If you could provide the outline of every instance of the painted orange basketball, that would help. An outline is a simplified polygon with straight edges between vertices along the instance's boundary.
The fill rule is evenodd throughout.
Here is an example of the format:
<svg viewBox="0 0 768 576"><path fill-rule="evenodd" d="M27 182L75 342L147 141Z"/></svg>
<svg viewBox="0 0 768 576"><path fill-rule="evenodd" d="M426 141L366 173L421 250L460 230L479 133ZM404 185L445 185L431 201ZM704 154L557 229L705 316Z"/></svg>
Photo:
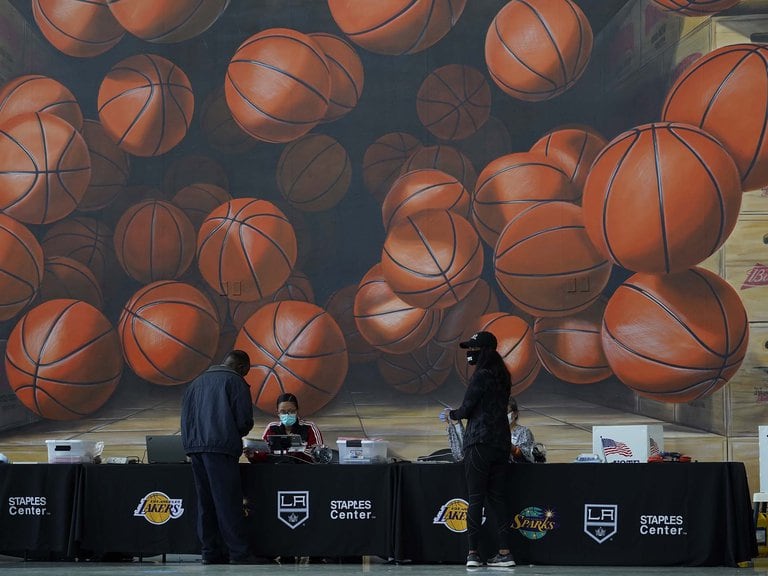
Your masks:
<svg viewBox="0 0 768 576"><path fill-rule="evenodd" d="M279 289L290 275L296 262L297 252L296 236L291 225L283 213L270 202L248 198L237 198L218 207L204 220L198 233L197 248L198 266L203 277L218 293L225 294L230 300L243 301L254 301L267 297Z"/></svg>
<svg viewBox="0 0 768 576"><path fill-rule="evenodd" d="M470 192L474 190L477 175L474 167L469 158L452 146L440 145L419 147L402 165L400 174L419 169L427 168L440 170L457 178L465 187Z"/></svg>
<svg viewBox="0 0 768 576"><path fill-rule="evenodd" d="M216 310L204 294L190 285L173 281L160 281L149 284L137 291L124 306L118 324L118 332L126 362L136 375L155 384L170 386L189 382L209 367L217 350L219 337L219 324Z"/></svg>
<svg viewBox="0 0 768 576"><path fill-rule="evenodd" d="M129 32L145 41L157 43L175 43L190 39L208 30L218 19L229 4L229 0L110 0L109 7L117 21Z"/></svg>
<svg viewBox="0 0 768 576"><path fill-rule="evenodd" d="M331 78L331 90L328 109L322 122L330 122L340 119L355 108L362 94L364 83L364 69L361 61L355 49L348 43L337 36L326 33L314 33L309 35L323 51L329 66Z"/></svg>
<svg viewBox="0 0 768 576"><path fill-rule="evenodd" d="M447 308L463 300L472 289L482 273L484 259L482 245L476 231L467 220L446 210L427 210L407 217L389 229L383 247L381 265L384 276L396 295L405 302L421 308Z"/></svg>
<svg viewBox="0 0 768 576"><path fill-rule="evenodd" d="M442 319L442 311L436 308L424 309L409 305L396 296L384 277L381 264L377 263L365 275L358 286L354 301L353 313L357 328L364 339L377 349L387 353L400 354L411 352L424 345L436 334Z"/></svg>
<svg viewBox="0 0 768 576"><path fill-rule="evenodd" d="M654 273L665 273L682 271L704 260L722 245L735 226L741 203L741 185L738 171L730 155L714 137L693 126L674 123L658 123L640 126L617 136L597 157L587 178L582 205L586 229L594 245L617 264L630 270Z"/></svg>
<svg viewBox="0 0 768 576"><path fill-rule="evenodd" d="M343 333L347 348L350 363L361 363L375 360L381 353L364 339L358 330L354 316L354 303L358 288L357 284L346 286L332 293L325 305L325 309L336 321Z"/></svg>
<svg viewBox="0 0 768 576"><path fill-rule="evenodd" d="M768 125L765 110L768 100L768 47L760 44L735 44L715 50L698 59L684 71L669 90L662 112L662 120L694 125L715 137L732 156L740 172L742 180L742 190L753 190L768 186L768 140L765 136Z"/></svg>
<svg viewBox="0 0 768 576"><path fill-rule="evenodd" d="M209 213L222 204L231 200L231 195L224 189L216 185L207 183L196 183L187 186L179 190L172 198L172 203L183 210L197 231Z"/></svg>
<svg viewBox="0 0 768 576"><path fill-rule="evenodd" d="M360 2L356 0L327 0L333 18L344 34L352 41L366 49L380 54L395 55L411 54L425 50L443 38L457 22L465 7L466 0L378 0L374 2Z"/></svg>
<svg viewBox="0 0 768 576"><path fill-rule="evenodd" d="M121 377L123 362L118 336L108 319L98 310L85 302L68 299L56 299L41 304L24 315L12 331L6 348L5 367L9 383L19 399L26 407L43 418L55 420L71 420L81 418L98 410L112 395Z"/></svg>
<svg viewBox="0 0 768 576"><path fill-rule="evenodd" d="M32 0L33 17L41 32L52 45L64 54L75 57L94 57L107 51L119 42L125 34L125 29L117 22L109 8L110 0Z"/></svg>
<svg viewBox="0 0 768 576"><path fill-rule="evenodd" d="M490 75L499 88L512 97L527 101L543 101L554 97L571 88L581 76L590 60L593 42L592 29L586 16L573 0L511 0L498 13L490 24L485 41L485 59Z"/></svg>
<svg viewBox="0 0 768 576"><path fill-rule="evenodd" d="M657 7L665 11L687 16L703 16L719 12L724 11L737 5L741 0L652 0Z"/></svg>
<svg viewBox="0 0 768 576"><path fill-rule="evenodd" d="M79 261L63 256L51 256L44 259L44 274L39 293L42 301L64 298L83 301L99 309L103 308L104 300L101 288L92 271Z"/></svg>
<svg viewBox="0 0 768 576"><path fill-rule="evenodd" d="M483 315L499 311L499 303L495 291L484 279L480 278L473 288L461 302L445 310L443 314L443 319L438 331L434 338L435 343L451 350L455 348L461 340L462 335L468 326L476 318Z"/></svg>
<svg viewBox="0 0 768 576"><path fill-rule="evenodd" d="M420 121L433 135L442 140L457 140L465 138L476 132L488 119L491 107L491 95L490 88L483 74L474 67L456 64L451 64L433 70L423 81L418 91L416 101L417 113Z"/></svg>
<svg viewBox="0 0 768 576"><path fill-rule="evenodd" d="M223 85L222 84L207 97L202 106L200 117L200 125L208 143L214 148L222 152L230 154L239 154L247 152L253 149L257 142L237 125L227 105Z"/></svg>
<svg viewBox="0 0 768 576"><path fill-rule="evenodd" d="M487 245L491 247L495 246L499 235L510 220L527 208L540 202L559 201L574 201L577 197L577 192L571 183L565 170L540 153L530 152L526 153L515 153L500 157L488 164L477 179L472 208L472 220L478 232Z"/></svg>
<svg viewBox="0 0 768 576"><path fill-rule="evenodd" d="M562 168L575 188L576 194L574 201L579 202L581 198L583 189L590 167L601 150L608 144L607 140L591 128L564 128L553 131L540 138L529 151L543 154L554 164Z"/></svg>
<svg viewBox="0 0 768 576"><path fill-rule="evenodd" d="M163 191L170 197L186 186L198 183L214 184L229 191L229 183L227 173L223 166L216 160L207 156L193 154L179 157L173 160L165 171L163 179Z"/></svg>
<svg viewBox="0 0 768 576"><path fill-rule="evenodd" d="M34 235L23 225L5 214L0 214L0 321L9 320L18 314L36 296L44 274L43 250Z"/></svg>
<svg viewBox="0 0 768 576"><path fill-rule="evenodd" d="M113 257L113 232L106 224L92 218L84 217L75 217L57 223L50 227L43 236L42 248L46 256L62 256L69 257L86 265L94 274L99 283L103 281L105 271L109 262Z"/></svg>
<svg viewBox="0 0 768 576"><path fill-rule="evenodd" d="M444 384L453 367L453 352L434 343L434 341L410 353L401 355L383 354L377 359L377 367L380 375L385 382L397 391L408 394L420 395L427 394L434 391Z"/></svg>
<svg viewBox="0 0 768 576"><path fill-rule="evenodd" d="M709 271L695 267L682 273L666 275L636 274L619 287L609 300L603 319L602 340L605 354L614 373L622 382L641 396L664 402L685 403L710 395L722 387L737 372L747 351L749 326L745 309L736 291L723 279Z"/></svg>
<svg viewBox="0 0 768 576"><path fill-rule="evenodd" d="M512 384L511 395L516 396L531 386L539 373L541 365L536 354L533 332L529 324L519 317L503 312L497 312L478 317L462 335L461 339L465 340L478 331L489 331L495 335L498 343L497 351L502 357L511 377ZM458 348L455 354L455 366L460 378L466 386L474 370L474 366L467 365L466 350Z"/></svg>
<svg viewBox="0 0 768 576"><path fill-rule="evenodd" d="M346 194L350 184L352 173L350 160L346 150L335 139L323 134L312 133L302 137L286 145L279 159L276 172L277 183L281 194L293 207L303 211L314 212L327 210L335 206Z"/></svg>
<svg viewBox="0 0 768 576"><path fill-rule="evenodd" d="M157 200L147 200L129 208L120 219L115 227L114 242L115 253L118 261L127 274L135 280L144 283L177 278L185 272L193 260L195 251L195 231L189 219L182 210L169 202Z"/></svg>
<svg viewBox="0 0 768 576"><path fill-rule="evenodd" d="M603 350L601 336L601 325L607 300L600 298L590 307L571 316L555 318L536 318L534 325L534 336L538 357L546 370L563 381L575 384L588 384L600 381L611 376L612 372Z"/></svg>
<svg viewBox="0 0 768 576"><path fill-rule="evenodd" d="M196 268L191 267L188 271L179 281L195 288L207 297L216 312L217 319L220 327L223 327L229 320L229 300L222 294L217 293L208 283L204 281ZM222 359L217 356L216 359Z"/></svg>
<svg viewBox="0 0 768 576"><path fill-rule="evenodd" d="M87 146L91 162L91 178L87 189L77 206L78 211L94 211L103 209L124 191L129 176L130 166L129 155L116 146L106 133L100 123L94 120L85 120L83 124L82 135Z"/></svg>
<svg viewBox="0 0 768 576"><path fill-rule="evenodd" d="M578 206L564 202L536 203L511 220L499 237L494 254L494 267L496 280L504 293L516 306L533 315L541 317L564 316L576 313L590 306L599 298L609 279L612 266L611 262L596 250L585 231L581 210Z"/></svg>
<svg viewBox="0 0 768 576"><path fill-rule="evenodd" d="M147 200L165 199L164 194L156 187L149 185L127 185L124 189L104 210L99 213L99 221L104 223L113 228L126 211L134 205ZM110 238L110 244L114 243Z"/></svg>
<svg viewBox="0 0 768 576"><path fill-rule="evenodd" d="M260 300L247 302L230 300L228 302L229 314L233 325L238 329L242 328L246 321L259 309L265 305L274 302L287 300L300 301L315 303L314 292L309 278L305 274L295 269L293 271L282 287L272 294Z"/></svg>
<svg viewBox="0 0 768 576"><path fill-rule="evenodd" d="M382 216L385 230L409 216L425 210L434 209L442 209L449 210L465 219L469 217L470 203L471 199L463 184L454 177L438 170L430 169L421 169L409 172L399 177L393 184L382 205Z"/></svg>
<svg viewBox="0 0 768 576"><path fill-rule="evenodd" d="M233 117L241 128L254 138L267 142L287 142L303 136L323 120L328 110L331 91L331 72L323 51L311 37L294 30L279 28L265 30L250 37L238 47L228 66L225 81L226 100Z"/></svg>
<svg viewBox="0 0 768 576"><path fill-rule="evenodd" d="M91 175L91 164L88 149L82 137L70 124L55 116L43 113L24 113L9 120L0 129L0 210L16 219L29 224L46 224L62 219L74 211L87 189Z"/></svg>
<svg viewBox="0 0 768 576"><path fill-rule="evenodd" d="M83 123L83 117L79 104L70 90L55 79L40 75L24 75L15 78L5 83L0 91L0 124L4 124L16 116L26 113L35 112L40 112L57 116L71 125L75 130L80 131Z"/></svg>
<svg viewBox="0 0 768 576"><path fill-rule="evenodd" d="M343 334L335 321L325 310L311 303L292 301L282 301L266 305L248 320L237 336L235 347L249 354L252 366L246 378L251 388L252 402L264 412L273 413L277 397L284 392L294 393L300 400L302 415L309 415L319 410L335 397L342 385L348 369L348 358Z"/></svg>
<svg viewBox="0 0 768 576"><path fill-rule="evenodd" d="M147 157L162 155L176 146L185 136L190 125L194 109L194 97L191 85L185 73L171 61L153 54L140 54L125 59L113 66L101 82L98 94L98 110L99 118L106 132L121 149L133 155Z"/></svg>
<svg viewBox="0 0 768 576"><path fill-rule="evenodd" d="M392 184L401 173L401 169L406 160L422 145L418 140L409 134L401 132L393 132L381 136L366 149L363 160L363 180L368 191L380 202L384 199Z"/></svg>

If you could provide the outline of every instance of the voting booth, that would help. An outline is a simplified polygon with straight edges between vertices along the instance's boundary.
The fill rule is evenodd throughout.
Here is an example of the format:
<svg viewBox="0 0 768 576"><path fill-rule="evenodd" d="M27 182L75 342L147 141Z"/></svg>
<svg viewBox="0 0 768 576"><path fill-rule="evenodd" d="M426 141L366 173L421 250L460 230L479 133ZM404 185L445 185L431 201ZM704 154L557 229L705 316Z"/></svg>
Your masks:
<svg viewBox="0 0 768 576"><path fill-rule="evenodd" d="M657 425L593 426L593 452L598 455L603 462L614 463L647 463L650 456L659 455L664 449L663 426Z"/></svg>

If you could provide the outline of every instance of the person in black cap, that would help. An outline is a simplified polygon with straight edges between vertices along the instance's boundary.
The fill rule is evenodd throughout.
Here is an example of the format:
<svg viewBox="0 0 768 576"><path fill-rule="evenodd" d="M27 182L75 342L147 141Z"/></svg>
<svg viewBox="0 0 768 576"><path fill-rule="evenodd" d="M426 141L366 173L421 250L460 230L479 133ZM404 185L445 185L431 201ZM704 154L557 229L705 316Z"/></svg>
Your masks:
<svg viewBox="0 0 768 576"><path fill-rule="evenodd" d="M497 349L497 338L490 332L482 331L473 335L469 340L460 343L460 347L467 349L467 363L476 366L467 388L462 404L458 409L447 408L441 412L441 420L467 420L463 441L463 459L468 492L467 532L469 545L466 567L482 567L482 561L478 553L478 548L483 506L486 499L496 519L499 547L497 555L487 561L487 566L506 567L516 566L509 548L509 522L507 516L506 493L504 483L504 469L500 467L508 462L511 446L507 415L507 406L511 388L511 377Z"/></svg>

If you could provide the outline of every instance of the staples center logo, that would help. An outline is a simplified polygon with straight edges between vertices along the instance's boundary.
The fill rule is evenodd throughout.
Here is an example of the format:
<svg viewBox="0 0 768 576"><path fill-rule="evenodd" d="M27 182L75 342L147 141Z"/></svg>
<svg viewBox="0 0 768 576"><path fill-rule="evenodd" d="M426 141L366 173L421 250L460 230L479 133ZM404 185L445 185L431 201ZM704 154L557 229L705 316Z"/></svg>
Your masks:
<svg viewBox="0 0 768 576"><path fill-rule="evenodd" d="M154 525L163 525L171 519L176 519L182 516L184 512L183 503L183 499L172 499L164 493L159 491L155 491L147 494L142 498L139 504L132 514L137 517L143 517L150 523Z"/></svg>
<svg viewBox="0 0 768 576"><path fill-rule="evenodd" d="M585 504L584 511L584 532L598 543L601 544L617 533L618 519L618 506L605 504Z"/></svg>
<svg viewBox="0 0 768 576"><path fill-rule="evenodd" d="M278 519L292 529L296 528L305 522L309 519L309 491L277 491L277 513Z"/></svg>

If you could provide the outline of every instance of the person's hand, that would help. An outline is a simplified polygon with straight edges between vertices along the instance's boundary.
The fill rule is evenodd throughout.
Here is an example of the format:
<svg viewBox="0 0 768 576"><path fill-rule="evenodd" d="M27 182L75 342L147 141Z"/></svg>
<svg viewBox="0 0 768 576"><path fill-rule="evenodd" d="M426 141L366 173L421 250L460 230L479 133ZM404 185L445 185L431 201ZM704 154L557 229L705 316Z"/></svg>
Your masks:
<svg viewBox="0 0 768 576"><path fill-rule="evenodd" d="M517 460L522 458L522 451L520 447L518 446L513 446L511 450L512 456Z"/></svg>
<svg viewBox="0 0 768 576"><path fill-rule="evenodd" d="M440 412L439 417L439 419L443 422L447 423L450 419L449 413L451 409L449 408L445 408Z"/></svg>

